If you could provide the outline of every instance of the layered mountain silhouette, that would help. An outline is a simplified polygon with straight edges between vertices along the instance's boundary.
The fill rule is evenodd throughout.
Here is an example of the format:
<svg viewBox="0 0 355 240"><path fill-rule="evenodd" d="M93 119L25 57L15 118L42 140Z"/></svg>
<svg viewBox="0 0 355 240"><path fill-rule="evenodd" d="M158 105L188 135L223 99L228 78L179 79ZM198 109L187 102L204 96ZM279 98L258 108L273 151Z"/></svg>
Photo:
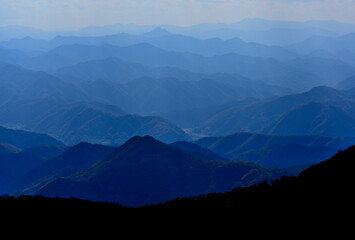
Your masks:
<svg viewBox="0 0 355 240"><path fill-rule="evenodd" d="M147 26L116 24L105 26L93 26L77 30L52 32L18 26L0 27L0 192L18 196L22 194L41 195L49 197L74 197L96 201L107 201L132 206L162 203L169 200L178 199L155 207L202 206L238 207L274 208L283 204L309 204L303 196L307 194L318 201L324 200L314 196L312 190L324 198L324 183L328 184L328 194L340 185L331 185L338 180L349 181L344 175L349 175L349 162L354 148L339 152L355 143L355 56L354 37L355 25L329 21L288 22L257 19L246 19L237 23L201 24L185 27L167 25ZM0 201L9 201L16 198L5 196ZM334 191L339 196L347 196L341 191ZM290 176L306 169L298 177ZM331 160L322 162L335 154Z"/></svg>
<svg viewBox="0 0 355 240"><path fill-rule="evenodd" d="M217 74L210 75L194 73L172 68L151 68L138 64L126 62L113 58L101 60L96 60L83 63L59 71L58 77L43 72L31 71L16 65L6 65L0 69L0 85L5 87L0 90L4 92L0 99L0 103L9 103L22 100L31 100L49 97L59 98L63 101L82 102L99 102L112 105L116 105L130 113L147 114L177 110L195 107L213 106L250 97L263 99L275 95L284 95L293 92L289 89L267 84L261 81L252 80L239 75Z"/></svg>
<svg viewBox="0 0 355 240"><path fill-rule="evenodd" d="M106 45L85 45L81 44L67 45L62 45L46 53L19 61L11 61L8 63L16 63L30 69L38 70L55 71L60 68L69 67L84 62L95 60L105 59L114 57L124 61L137 63L156 68L167 67L177 68L197 73L209 74L218 73L239 74L250 78L259 79L263 79L271 84L276 83L284 87L289 87L300 90L305 90L318 85L322 82L319 76L312 72L291 64L271 58L266 58L255 56L243 55L238 53L232 52L225 53L208 57L202 56L195 53L171 51L161 49L148 43L140 43L122 47L105 44ZM257 67L259 71L254 71Z"/></svg>
<svg viewBox="0 0 355 240"><path fill-rule="evenodd" d="M219 160L213 160L195 152L186 152L158 141L151 137L134 137L115 150L103 160L98 162L89 168L70 177L55 180L47 184L37 191L36 194L46 196L73 197L98 201L108 201L120 203L124 205L136 206L147 204L157 203L178 197L191 196L201 193L220 191L225 191L234 187L246 185L272 177L281 176L284 172L279 169L267 169L251 163L234 162Z"/></svg>
<svg viewBox="0 0 355 240"><path fill-rule="evenodd" d="M179 34L172 34L160 27L157 27L149 32L139 35L120 34L96 37L58 37L48 41L30 38L16 39L2 43L2 46L14 49L48 51L53 49L62 45L85 44L86 45L98 45L107 44L121 46L125 46L143 43L148 43L160 48L170 51L189 52L209 56L233 52L237 52L243 55L266 57L271 57L283 59L289 59L296 56L296 54L286 49L280 47L263 45L258 43L245 42L237 38L227 40L223 40L216 38L212 38L204 40Z"/></svg>
<svg viewBox="0 0 355 240"><path fill-rule="evenodd" d="M136 135L151 135L163 141L172 142L182 140L190 140L189 136L181 129L171 122L160 117L148 116L143 116L128 114L117 107L113 106L94 103L65 103L60 99L46 98L33 101L22 101L5 106L0 112L0 123L17 124L33 131L45 133L52 135L70 145L85 141L93 143L98 143L115 145L121 144L130 138Z"/></svg>

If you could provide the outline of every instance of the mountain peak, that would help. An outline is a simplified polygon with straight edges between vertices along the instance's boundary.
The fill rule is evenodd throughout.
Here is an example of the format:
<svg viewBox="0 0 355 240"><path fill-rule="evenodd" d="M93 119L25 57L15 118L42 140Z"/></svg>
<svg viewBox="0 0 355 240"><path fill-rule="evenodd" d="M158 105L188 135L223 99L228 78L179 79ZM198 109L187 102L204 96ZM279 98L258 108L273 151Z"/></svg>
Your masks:
<svg viewBox="0 0 355 240"><path fill-rule="evenodd" d="M171 35L171 33L164 29L160 27L157 27L152 30L148 32L141 35L141 36L148 37L161 37L169 35Z"/></svg>
<svg viewBox="0 0 355 240"><path fill-rule="evenodd" d="M132 147L140 146L144 146L161 145L165 145L165 144L161 142L150 136L134 136L125 142L122 146L123 147L127 147L134 146Z"/></svg>

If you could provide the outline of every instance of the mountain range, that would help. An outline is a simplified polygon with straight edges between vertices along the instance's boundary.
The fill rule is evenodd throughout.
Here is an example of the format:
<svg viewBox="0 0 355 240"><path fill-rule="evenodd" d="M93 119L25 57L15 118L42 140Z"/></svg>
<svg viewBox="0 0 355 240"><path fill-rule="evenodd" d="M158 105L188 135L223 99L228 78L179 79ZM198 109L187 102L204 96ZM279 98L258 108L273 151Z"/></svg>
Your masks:
<svg viewBox="0 0 355 240"><path fill-rule="evenodd" d="M182 72L187 71L188 76L193 77L193 73L211 74L216 73L221 73L237 74L254 79L262 80L268 83L299 90L308 90L313 87L323 84L332 86L345 78L355 74L355 68L352 63L335 58L330 59L322 57L302 57L302 62L299 55L293 55L288 57L262 56L242 51L232 46L230 50L221 51L210 56L204 56L192 51L191 49L177 49L175 46L170 49L163 49L146 42L139 42L135 44L126 46L120 46L110 45L106 43L102 45L93 45L75 44L61 45L47 52L38 53L37 55L18 57L12 57L14 50L2 50L6 52L1 60L8 63L19 64L29 69L50 71L53 72L63 68L70 72L70 67L87 61L102 60L108 58L117 58L124 61L136 63L144 65L148 67L158 68L156 75L163 74L161 68L178 68ZM177 73L167 71L164 75L176 76ZM312 65L305 65L303 61L309 61ZM327 74L322 71L326 66L327 68ZM253 50L258 53L263 52L260 50ZM250 49L257 49L253 45ZM182 46L187 46L190 44L182 44ZM272 47L263 46L267 49ZM275 50L269 49L270 53ZM148 70L145 68L142 73ZM258 71L253 70L258 67ZM135 75L127 75L131 77ZM205 47L209 49L212 47Z"/></svg>
<svg viewBox="0 0 355 240"><path fill-rule="evenodd" d="M241 196L248 191L258 192L279 191L279 186L309 181L310 186L316 186L306 173L327 165L319 163L335 155L334 159L342 159L353 150L341 151L355 143L355 55L354 40L355 25L331 21L288 22L257 19L246 19L240 22L228 24L202 24L185 27L167 25L153 26L121 25L95 26L67 31L47 31L23 27L0 27L0 192L18 196L24 194L106 201L137 207L179 199L159 206L165 207L189 201L192 205L210 201L208 196L218 200L234 194ZM264 205L252 199L248 204ZM314 175L323 180L319 169ZM240 203L230 202L232 207ZM296 194L301 192L291 187Z"/></svg>
<svg viewBox="0 0 355 240"><path fill-rule="evenodd" d="M0 120L1 124L11 125L15 124L31 131L45 133L55 137L69 145L75 144L83 141L87 141L93 143L98 143L114 145L121 144L131 137L138 135L151 135L167 142L172 142L180 140L189 140L190 138L184 131L171 122L159 117L149 116L143 116L128 114L115 106L92 103L65 103L61 99L51 98L43 98L32 101L21 101L6 105L1 109Z"/></svg>
<svg viewBox="0 0 355 240"><path fill-rule="evenodd" d="M50 51L62 45L84 44L87 45L99 45L108 44L118 46L126 46L144 43L148 43L159 48L169 51L188 52L194 53L205 56L219 55L237 51L239 54L260 57L270 57L283 60L293 58L297 55L290 51L281 47L264 45L256 43L251 43L245 42L237 38L226 40L222 40L217 38L213 38L204 40L179 34L173 34L159 27L158 27L149 32L139 35L120 34L97 37L57 37L48 41L39 39L35 39L28 37L21 39L15 39L2 43L1 45L6 48L22 50L43 51Z"/></svg>

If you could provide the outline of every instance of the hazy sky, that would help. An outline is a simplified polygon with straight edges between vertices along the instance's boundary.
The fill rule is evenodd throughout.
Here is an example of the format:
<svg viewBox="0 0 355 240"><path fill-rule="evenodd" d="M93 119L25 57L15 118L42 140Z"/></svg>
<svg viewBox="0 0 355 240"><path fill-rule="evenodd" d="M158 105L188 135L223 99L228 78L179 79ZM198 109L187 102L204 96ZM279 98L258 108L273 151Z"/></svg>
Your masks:
<svg viewBox="0 0 355 240"><path fill-rule="evenodd" d="M216 23L220 22L229 23L239 21L245 18L252 18L257 17L276 20L289 20L303 21L316 19L321 20L328 19L355 23L355 0L0 0L0 26L13 25L21 25L47 29L52 28L82 27L90 25L103 25L115 23L133 23L141 25L158 24L191 25L204 22L211 23Z"/></svg>

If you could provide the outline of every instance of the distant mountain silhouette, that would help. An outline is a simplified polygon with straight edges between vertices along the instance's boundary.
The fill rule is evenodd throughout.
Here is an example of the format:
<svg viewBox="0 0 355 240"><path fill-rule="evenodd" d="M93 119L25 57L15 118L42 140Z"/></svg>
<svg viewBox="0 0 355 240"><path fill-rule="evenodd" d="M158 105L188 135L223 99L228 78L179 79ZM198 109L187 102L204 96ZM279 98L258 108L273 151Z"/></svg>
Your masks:
<svg viewBox="0 0 355 240"><path fill-rule="evenodd" d="M157 203L178 197L191 196L201 193L220 191L225 191L234 187L255 183L273 176L279 176L286 173L279 170L268 169L248 163L209 160L199 155L188 153L160 142L151 137L133 137L103 160L97 163L88 169L65 179L57 179L41 188L36 194L47 196L73 197L94 200L119 202L124 205L138 206L144 204Z"/></svg>
<svg viewBox="0 0 355 240"><path fill-rule="evenodd" d="M254 42L246 42L233 36L231 39L225 40L213 37L208 39L201 39L179 34L173 34L160 27L156 27L150 31L139 35L121 34L110 35L94 37L85 37L65 36L54 38L48 41L44 40L28 38L16 39L1 43L4 47L28 51L29 50L49 51L62 45L69 45L78 44L99 46L105 44L120 46L126 46L143 43L148 43L168 51L190 52L206 56L211 56L220 54L224 54L232 52L244 55L278 59L283 60L294 58L298 55L282 47L264 45Z"/></svg>
<svg viewBox="0 0 355 240"><path fill-rule="evenodd" d="M265 79L271 84L276 83L281 86L288 87L301 90L305 90L318 85L322 82L312 71L308 71L300 68L296 65L287 64L273 58L266 58L255 56L250 56L228 51L213 56L207 57L194 53L169 50L164 50L145 42L122 47L107 44L96 46L91 46L78 44L70 45L62 45L50 51L22 62L21 65L29 69L42 70L49 70L53 71L60 68L67 67L83 62L114 57L124 61L137 63L145 65L149 67L170 67L177 68L197 73L209 74L218 73L239 74L250 78ZM258 71L254 70L258 67Z"/></svg>

